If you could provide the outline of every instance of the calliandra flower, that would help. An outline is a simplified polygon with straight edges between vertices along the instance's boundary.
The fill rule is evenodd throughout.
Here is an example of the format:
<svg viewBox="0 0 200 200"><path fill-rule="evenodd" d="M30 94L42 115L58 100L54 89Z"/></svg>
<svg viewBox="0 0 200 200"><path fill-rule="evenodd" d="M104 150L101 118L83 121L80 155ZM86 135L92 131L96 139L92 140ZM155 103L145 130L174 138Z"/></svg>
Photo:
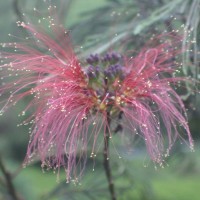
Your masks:
<svg viewBox="0 0 200 200"><path fill-rule="evenodd" d="M86 162L88 143L92 141L92 148L91 157L95 157L99 144L96 143L98 137L102 134L106 135L108 129L110 138L112 138L113 131L110 129L113 122L116 126L114 133L126 128L133 136L138 134L144 138L149 155L154 162L162 165L165 156L169 151L177 137L182 138L181 133L183 130L188 137L191 148L193 148L193 143L187 121L185 108L181 99L171 85L186 79L179 77L173 77L172 74L179 68L173 59L178 51L169 39L163 40L162 43L150 48L146 47L141 50L139 54L134 57L130 57L113 52L109 52L103 55L92 54L82 62L78 59L74 52L73 47L70 41L69 34L60 27L53 28L53 32L55 37L51 37L42 30L37 31L33 26L22 23L19 24L32 33L36 39L36 42L2 44L3 47L14 48L15 52L2 52L1 57L3 64L1 65L3 84L0 89L1 95L9 96L6 101L1 102L2 106L1 113L5 112L10 106L15 105L19 101L28 96L33 98L22 112L22 116L29 110L35 110L31 116L21 124L32 124L31 137L28 145L27 154L25 161L25 165L33 161L35 155L39 156L43 166L59 170L62 166L66 171L67 180L78 176L84 168ZM168 139L168 148L165 149L163 139L164 139L161 128L161 123L165 127Z"/></svg>

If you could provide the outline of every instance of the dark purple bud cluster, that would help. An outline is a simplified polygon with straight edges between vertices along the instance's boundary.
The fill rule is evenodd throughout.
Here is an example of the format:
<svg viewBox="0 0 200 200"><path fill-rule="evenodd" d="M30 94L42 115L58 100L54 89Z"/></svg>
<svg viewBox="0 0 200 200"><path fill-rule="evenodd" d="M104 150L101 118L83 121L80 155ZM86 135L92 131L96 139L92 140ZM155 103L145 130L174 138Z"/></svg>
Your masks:
<svg viewBox="0 0 200 200"><path fill-rule="evenodd" d="M114 53L108 53L102 58L102 62L107 62L111 64L115 64L115 63L119 62L119 61L121 57L121 55L117 53L113 52Z"/></svg>
<svg viewBox="0 0 200 200"><path fill-rule="evenodd" d="M124 68L121 64L121 58L122 58L120 54L113 52L112 53L108 53L101 57L97 54L91 54L86 60L88 64L90 64L86 71L87 74L89 79L89 82L93 84L95 81L99 82L107 80L109 80L109 83L113 81L113 79L117 78L121 80L123 80L124 74Z"/></svg>
<svg viewBox="0 0 200 200"><path fill-rule="evenodd" d="M98 77L100 72L100 68L97 66L91 66L93 65L89 66L87 70L87 74L90 79L93 78L97 78Z"/></svg>
<svg viewBox="0 0 200 200"><path fill-rule="evenodd" d="M108 66L108 68L104 70L104 74L106 78L113 78L117 76L120 76L121 73L123 73L123 66L119 64L114 64L116 65L112 65Z"/></svg>
<svg viewBox="0 0 200 200"><path fill-rule="evenodd" d="M94 65L98 64L99 60L100 60L98 54L91 54L86 60L88 64L93 65Z"/></svg>

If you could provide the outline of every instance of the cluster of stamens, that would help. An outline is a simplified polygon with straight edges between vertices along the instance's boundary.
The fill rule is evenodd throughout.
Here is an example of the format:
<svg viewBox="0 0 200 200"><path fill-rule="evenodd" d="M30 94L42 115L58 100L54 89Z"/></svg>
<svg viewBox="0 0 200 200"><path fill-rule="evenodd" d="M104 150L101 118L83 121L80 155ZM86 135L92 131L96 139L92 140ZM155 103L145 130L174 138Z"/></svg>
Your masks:
<svg viewBox="0 0 200 200"><path fill-rule="evenodd" d="M119 94L121 83L125 77L126 75L125 71L125 67L122 64L122 56L119 54L112 52L114 53L108 53L105 55L101 57L97 54L93 55L93 54L89 56L86 60L87 64L89 65L86 69L86 74L88 78L88 83L90 88L95 92L97 99L97 106L99 110L103 110L110 109L114 103L119 104L120 104L119 100L121 99L121 94Z"/></svg>

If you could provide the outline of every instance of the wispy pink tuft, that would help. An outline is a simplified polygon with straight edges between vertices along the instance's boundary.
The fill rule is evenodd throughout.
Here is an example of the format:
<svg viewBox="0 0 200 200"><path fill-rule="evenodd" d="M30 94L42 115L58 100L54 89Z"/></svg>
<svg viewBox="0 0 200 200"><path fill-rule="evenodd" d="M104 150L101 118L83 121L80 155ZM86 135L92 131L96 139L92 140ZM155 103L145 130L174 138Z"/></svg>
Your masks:
<svg viewBox="0 0 200 200"><path fill-rule="evenodd" d="M31 138L28 146L25 164L31 163L36 155L41 159L42 165L52 168L60 170L60 166L65 168L68 181L72 177L78 177L84 168L86 161L88 144L92 139L93 143L91 156L95 156L96 146L96 142L99 134L104 133L108 130L112 135L108 121L108 111L110 120L117 119L121 124L120 119L123 118L133 135L137 132L144 137L149 155L154 162L162 163L165 155L170 149L177 137L180 137L180 131L185 130L188 136L191 147L193 149L193 143L187 121L185 108L181 99L170 84L174 84L185 79L171 77L177 68L174 62L174 57L179 52L174 47L169 40L152 48L144 48L135 58L121 57L117 54L108 53L103 59L96 55L92 55L87 59L88 63L92 65L88 67L81 64L74 52L68 33L60 28L54 28L54 38L51 37L42 30L38 31L33 26L22 23L20 24L33 34L36 39L36 42L27 42L26 44L14 43L3 44L2 47L15 48L16 53L1 52L1 58L4 63L0 67L3 71L2 79L6 82L1 86L0 93L4 95L9 95L2 108L1 113L5 112L10 106L14 105L23 98L29 96L34 97L23 111L22 114L31 109L36 111L22 124L32 123ZM163 143L163 139L161 127L161 123L165 126L168 137L168 147L166 152ZM110 63L109 67L105 68L104 63ZM97 63L101 66L93 66L92 63Z"/></svg>
<svg viewBox="0 0 200 200"><path fill-rule="evenodd" d="M127 59L126 65L130 72L129 73L122 83L120 90L128 94L120 100L127 103L127 107L119 107L123 112L127 121L131 127L142 134L145 140L148 152L153 161L163 164L163 157L168 156L169 152L177 137L181 137L180 132L184 130L187 133L191 149L193 149L193 141L188 124L186 110L184 104L180 96L176 92L173 87L182 81L186 81L186 79L182 77L173 77L173 73L179 70L177 64L174 60L174 56L180 53L175 47L179 42L181 38L173 38L173 46L170 41L165 41L161 44L153 48L143 49L135 58ZM165 126L168 137L168 147L166 153L164 146L163 136L161 128L161 124Z"/></svg>

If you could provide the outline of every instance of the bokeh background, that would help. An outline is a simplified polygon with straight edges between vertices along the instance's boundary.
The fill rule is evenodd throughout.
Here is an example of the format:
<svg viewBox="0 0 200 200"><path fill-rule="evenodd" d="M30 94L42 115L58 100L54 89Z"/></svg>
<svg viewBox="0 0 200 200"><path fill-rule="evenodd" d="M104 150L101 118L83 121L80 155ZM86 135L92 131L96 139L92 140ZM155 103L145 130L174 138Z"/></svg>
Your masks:
<svg viewBox="0 0 200 200"><path fill-rule="evenodd" d="M183 47L187 49L183 55L182 60L183 64L182 75L199 79L200 75L199 71L200 67L199 63L200 59L200 0L109 0L56 0L51 3L57 6L56 15L59 16L60 21L71 33L74 44L78 47L76 51L79 56L83 57L95 52L102 53L112 46L115 50L123 45L123 49L132 49L139 50L152 34L162 34L165 30L170 33L174 30L180 30L180 35L184 23L185 28L193 30L191 36L183 39ZM187 89L182 96L188 111L189 122L192 134L195 141L195 152L190 152L189 148L178 140L173 149L169 158L167 158L165 168L159 168L155 169L155 165L150 162L146 154L145 149L142 144L138 150L133 145L128 147L121 145L120 137L116 137L116 145L118 148L118 152L122 155L122 159L118 160L114 149L111 153L111 162L118 199L123 200L198 200L200 199L200 150L199 146L200 132L200 120L199 97L197 94L193 95L193 92L187 84ZM64 172L60 174L60 178L57 181L57 175L50 171L42 172L39 161L37 161L27 168L22 168L22 163L26 153L26 147L29 139L28 128L24 126L16 127L25 117L18 117L18 113L26 103L25 99L17 107L13 108L0 118L0 200L6 200L13 199L8 189L5 174L1 169L5 169L20 199L29 200L60 200L64 199L71 200L85 200L90 199L105 200L109 199L109 194L107 188L107 184L102 165L102 157L100 151L95 162L95 171L93 172L93 161L89 160L82 181L78 184L66 184ZM16 25L16 21L29 21L36 24L40 16L48 16L47 6L49 2L44 3L40 0L0 0L0 42L22 41L28 34L27 32ZM189 46L184 46L186 39L191 41L195 40L197 42ZM34 7L38 10L40 14L34 12Z"/></svg>

